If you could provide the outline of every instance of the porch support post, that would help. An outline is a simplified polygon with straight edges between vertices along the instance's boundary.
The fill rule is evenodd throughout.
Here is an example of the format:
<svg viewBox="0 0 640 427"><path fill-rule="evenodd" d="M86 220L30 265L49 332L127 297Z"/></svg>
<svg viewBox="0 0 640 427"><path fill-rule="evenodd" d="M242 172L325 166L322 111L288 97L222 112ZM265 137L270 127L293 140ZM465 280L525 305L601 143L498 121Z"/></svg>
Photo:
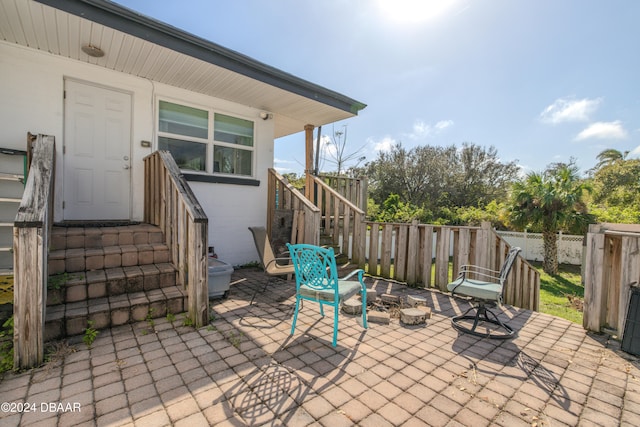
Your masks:
<svg viewBox="0 0 640 427"><path fill-rule="evenodd" d="M313 135L314 125L308 124L304 126L305 134L305 178L305 197L313 203L315 202L314 199L314 188L312 176L313 170Z"/></svg>

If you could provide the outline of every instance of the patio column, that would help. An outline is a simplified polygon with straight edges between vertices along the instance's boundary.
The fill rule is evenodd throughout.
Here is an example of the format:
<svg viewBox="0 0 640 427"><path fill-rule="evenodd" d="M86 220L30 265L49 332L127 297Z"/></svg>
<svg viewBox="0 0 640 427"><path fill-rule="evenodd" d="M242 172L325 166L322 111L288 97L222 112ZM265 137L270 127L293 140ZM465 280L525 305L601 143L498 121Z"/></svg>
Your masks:
<svg viewBox="0 0 640 427"><path fill-rule="evenodd" d="M314 188L312 176L313 170L313 135L314 125L308 124L304 126L305 134L305 197L312 202L314 202Z"/></svg>

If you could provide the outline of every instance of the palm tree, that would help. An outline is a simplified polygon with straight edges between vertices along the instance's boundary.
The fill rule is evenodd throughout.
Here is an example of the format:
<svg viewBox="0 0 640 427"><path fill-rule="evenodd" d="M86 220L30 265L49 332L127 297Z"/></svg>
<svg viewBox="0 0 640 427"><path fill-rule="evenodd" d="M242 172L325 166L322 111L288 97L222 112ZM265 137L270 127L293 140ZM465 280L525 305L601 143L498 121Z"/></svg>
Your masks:
<svg viewBox="0 0 640 427"><path fill-rule="evenodd" d="M584 193L591 190L586 183L580 180L578 174L578 168L571 162L570 164L554 164L543 173L534 172L527 175L523 181L516 182L512 187L510 207L510 220L516 226L542 232L544 251L543 270L549 274L556 274L558 270L557 241L557 233L561 230L572 230L581 229L583 233L588 223L592 222L592 218L587 212L586 205L583 199Z"/></svg>
<svg viewBox="0 0 640 427"><path fill-rule="evenodd" d="M600 169L604 166L609 165L621 160L625 160L630 151L622 152L618 150L614 149L605 149L597 155L598 162L594 169L596 170Z"/></svg>

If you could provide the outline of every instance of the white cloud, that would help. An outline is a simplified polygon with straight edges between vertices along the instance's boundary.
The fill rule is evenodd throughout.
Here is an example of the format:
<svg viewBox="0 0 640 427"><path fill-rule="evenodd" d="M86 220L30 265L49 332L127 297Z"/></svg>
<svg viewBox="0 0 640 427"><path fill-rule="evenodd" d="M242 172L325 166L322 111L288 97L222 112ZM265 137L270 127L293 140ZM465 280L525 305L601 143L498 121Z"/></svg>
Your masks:
<svg viewBox="0 0 640 427"><path fill-rule="evenodd" d="M443 120L436 123L435 128L439 131L441 131L451 126L453 126L454 122L451 120Z"/></svg>
<svg viewBox="0 0 640 427"><path fill-rule="evenodd" d="M439 121L434 125L429 124L421 120L416 120L413 125L412 132L407 136L411 139L416 140L421 140L426 138L436 133L438 133L453 125L455 123L451 120L443 120Z"/></svg>
<svg viewBox="0 0 640 427"><path fill-rule="evenodd" d="M590 125L578 134L575 139L577 141L588 139L624 139L628 136L627 132L623 127L621 121L608 122L597 122Z"/></svg>
<svg viewBox="0 0 640 427"><path fill-rule="evenodd" d="M581 122L588 121L591 115L598 107L603 98L591 99L584 99L576 100L563 98L559 98L552 104L545 108L540 115L540 120L546 123L556 124L564 122Z"/></svg>
<svg viewBox="0 0 640 427"><path fill-rule="evenodd" d="M393 145L394 146L397 142L397 141L389 136L385 136L382 140L378 141L375 141L371 139L369 142L373 144L374 150L377 152L381 151L386 152L390 151Z"/></svg>
<svg viewBox="0 0 640 427"><path fill-rule="evenodd" d="M629 152L627 158L636 158L640 157L640 145L639 145Z"/></svg>
<svg viewBox="0 0 640 427"><path fill-rule="evenodd" d="M328 156L334 158L336 157L337 149L328 135L322 135L320 139L321 158L325 158ZM314 140L314 148L316 143Z"/></svg>

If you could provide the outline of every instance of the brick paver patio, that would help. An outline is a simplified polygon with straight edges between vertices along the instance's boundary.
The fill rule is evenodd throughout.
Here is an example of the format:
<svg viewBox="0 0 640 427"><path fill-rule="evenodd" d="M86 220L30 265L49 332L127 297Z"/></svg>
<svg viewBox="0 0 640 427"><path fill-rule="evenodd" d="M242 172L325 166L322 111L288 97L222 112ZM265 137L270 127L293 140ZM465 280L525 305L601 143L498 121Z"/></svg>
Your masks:
<svg viewBox="0 0 640 427"><path fill-rule="evenodd" d="M467 303L433 291L412 289L394 283L366 278L367 285L379 293L425 296L434 316L424 325L407 327L394 318L389 325L372 323L363 331L357 316L341 315L337 348L331 346L332 316L321 318L316 307L307 303L299 317L295 336L289 335L294 299L294 282L275 283L248 305L256 289L261 289L266 279L258 270L234 271L229 299L212 301L213 316L210 326L196 330L183 324L183 317L136 323L101 332L89 350L80 338L57 344L47 365L27 372L6 374L0 381L0 426L122 426L237 426L241 425L326 426L508 426L636 426L640 424L640 363L638 358L620 351L620 344L608 336L586 333L580 325L547 315L508 307L503 311L519 334L514 340L498 341L460 335L451 327L449 317L462 311Z"/></svg>

